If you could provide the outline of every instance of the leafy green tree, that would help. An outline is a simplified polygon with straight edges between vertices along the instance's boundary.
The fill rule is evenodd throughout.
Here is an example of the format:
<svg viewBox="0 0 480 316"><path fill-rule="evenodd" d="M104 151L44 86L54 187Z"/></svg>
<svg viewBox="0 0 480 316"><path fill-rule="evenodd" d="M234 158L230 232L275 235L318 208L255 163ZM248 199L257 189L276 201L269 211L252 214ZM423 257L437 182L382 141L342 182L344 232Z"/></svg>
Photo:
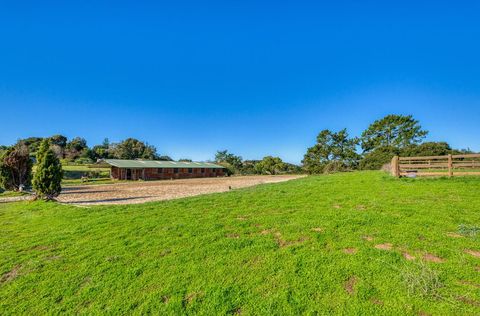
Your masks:
<svg viewBox="0 0 480 316"><path fill-rule="evenodd" d="M157 157L157 160L164 161L173 161L173 160L170 156L166 155L162 155L162 156Z"/></svg>
<svg viewBox="0 0 480 316"><path fill-rule="evenodd" d="M36 197L45 200L53 200L61 193L61 181L63 177L63 170L60 161L50 147L49 142L45 139L41 144L37 152L37 161L36 170L33 179L33 187L36 193Z"/></svg>
<svg viewBox="0 0 480 316"><path fill-rule="evenodd" d="M82 156L88 149L87 143L85 139L80 137L76 137L66 144L66 148L65 157L70 160L74 160Z"/></svg>
<svg viewBox="0 0 480 316"><path fill-rule="evenodd" d="M177 161L181 162L193 162L192 159L184 158L182 158Z"/></svg>
<svg viewBox="0 0 480 316"><path fill-rule="evenodd" d="M113 149L113 154L114 158L121 159L146 159L153 160L158 158L157 152L155 147L136 139L132 138L129 138L115 145Z"/></svg>
<svg viewBox="0 0 480 316"><path fill-rule="evenodd" d="M286 170L285 169L286 165L283 162L280 157L265 156L261 161L256 164L255 165L255 169L257 173L262 174L267 174L274 175Z"/></svg>
<svg viewBox="0 0 480 316"><path fill-rule="evenodd" d="M318 174L323 172L326 165L333 161L338 162L342 165L344 169L353 169L358 165L359 156L356 152L356 147L358 143L358 138L349 138L346 128L337 132L333 132L329 130L322 130L317 137L317 143L312 147L308 148L307 152L304 156L302 163L306 172L312 174Z"/></svg>
<svg viewBox="0 0 480 316"><path fill-rule="evenodd" d="M43 140L43 138L39 137L30 137L25 139L19 140L19 142L23 142L29 149L29 151L31 154L35 154L38 149L40 145Z"/></svg>
<svg viewBox="0 0 480 316"><path fill-rule="evenodd" d="M23 189L25 187L30 185L32 170L32 161L30 157L28 146L23 141L19 141L16 145L5 150L0 156L0 186L8 190L18 191Z"/></svg>
<svg viewBox="0 0 480 316"><path fill-rule="evenodd" d="M403 115L388 115L383 118L372 123L362 134L361 139L361 146L364 152L370 152L376 148L385 146L387 147L404 148L410 145L420 143L422 139L424 139L428 132L422 129L418 121L414 119L412 115L405 116Z"/></svg>
<svg viewBox="0 0 480 316"><path fill-rule="evenodd" d="M227 150L222 150L224 151L217 151L216 155L215 156L215 162L223 166L227 169L227 174L240 173L243 166L242 158L241 156L237 156L233 154L228 152Z"/></svg>

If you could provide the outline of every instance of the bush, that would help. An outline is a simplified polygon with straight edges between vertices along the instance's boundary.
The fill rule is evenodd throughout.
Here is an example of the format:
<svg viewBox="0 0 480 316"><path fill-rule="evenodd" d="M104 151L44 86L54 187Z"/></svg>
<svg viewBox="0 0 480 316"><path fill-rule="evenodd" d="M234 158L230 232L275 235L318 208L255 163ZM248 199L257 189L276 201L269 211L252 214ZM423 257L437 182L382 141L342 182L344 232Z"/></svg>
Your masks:
<svg viewBox="0 0 480 316"><path fill-rule="evenodd" d="M324 166L323 171L324 174L329 174L339 172L351 171L350 170L345 164L340 161L331 161Z"/></svg>
<svg viewBox="0 0 480 316"><path fill-rule="evenodd" d="M42 143L37 153L37 166L33 181L33 186L36 192L37 198L48 200L52 200L60 194L61 190L61 182L63 175L62 165L56 155L49 147L49 143L45 139Z"/></svg>
<svg viewBox="0 0 480 316"><path fill-rule="evenodd" d="M82 164L80 165L87 164L92 164L93 162L93 160L87 157L82 157L75 160L76 165L77 164Z"/></svg>
<svg viewBox="0 0 480 316"><path fill-rule="evenodd" d="M32 170L32 161L29 154L29 149L23 142L19 142L18 144L4 151L0 157L0 186L7 190L19 191L26 187L30 186Z"/></svg>
<svg viewBox="0 0 480 316"><path fill-rule="evenodd" d="M388 146L384 146L378 148L367 154L360 160L359 167L362 170L379 170L386 164L390 163L392 159L395 155L399 155L399 149L392 147Z"/></svg>

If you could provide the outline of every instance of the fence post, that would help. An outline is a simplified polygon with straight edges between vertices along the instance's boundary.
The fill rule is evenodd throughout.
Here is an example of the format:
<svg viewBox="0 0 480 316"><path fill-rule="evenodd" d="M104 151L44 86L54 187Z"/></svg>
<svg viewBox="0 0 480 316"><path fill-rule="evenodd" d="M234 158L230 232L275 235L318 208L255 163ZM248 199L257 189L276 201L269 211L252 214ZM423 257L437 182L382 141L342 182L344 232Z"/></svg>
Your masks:
<svg viewBox="0 0 480 316"><path fill-rule="evenodd" d="M394 156L392 159L391 164L391 172L392 176L397 177L401 176L400 175L399 166L399 158L398 156Z"/></svg>
<svg viewBox="0 0 480 316"><path fill-rule="evenodd" d="M448 176L451 177L453 176L453 163L452 154L449 154L448 157Z"/></svg>

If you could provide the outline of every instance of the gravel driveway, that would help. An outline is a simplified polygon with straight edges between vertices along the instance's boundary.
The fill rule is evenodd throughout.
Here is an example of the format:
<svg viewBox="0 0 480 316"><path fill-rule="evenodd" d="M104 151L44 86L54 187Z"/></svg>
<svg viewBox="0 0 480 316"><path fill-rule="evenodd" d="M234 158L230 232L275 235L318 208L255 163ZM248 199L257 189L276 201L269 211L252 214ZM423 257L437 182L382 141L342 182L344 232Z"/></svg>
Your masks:
<svg viewBox="0 0 480 316"><path fill-rule="evenodd" d="M132 204L163 200L173 199L209 193L230 191L228 190L240 188L266 183L273 183L286 181L302 177L295 175L282 175L278 176L246 176L214 178L206 178L175 180L151 181L144 182L138 181L130 183L123 183L103 185L86 185L65 187L58 199L60 202L72 204L83 205L114 204Z"/></svg>

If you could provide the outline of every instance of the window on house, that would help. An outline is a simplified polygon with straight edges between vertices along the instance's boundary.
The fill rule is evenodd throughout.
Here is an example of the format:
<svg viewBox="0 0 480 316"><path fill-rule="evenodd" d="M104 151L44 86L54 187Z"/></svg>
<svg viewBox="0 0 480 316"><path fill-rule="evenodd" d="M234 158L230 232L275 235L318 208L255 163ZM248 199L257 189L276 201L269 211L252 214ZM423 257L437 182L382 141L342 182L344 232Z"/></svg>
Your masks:
<svg viewBox="0 0 480 316"><path fill-rule="evenodd" d="M215 173L216 170L213 168L211 169L211 173Z"/></svg>
<svg viewBox="0 0 480 316"><path fill-rule="evenodd" d="M201 168L201 173L205 173L205 168Z"/></svg>
<svg viewBox="0 0 480 316"><path fill-rule="evenodd" d="M193 173L193 168L188 168L188 173Z"/></svg>
<svg viewBox="0 0 480 316"><path fill-rule="evenodd" d="M157 171L158 175L159 174L163 173L163 168L158 168Z"/></svg>
<svg viewBox="0 0 480 316"><path fill-rule="evenodd" d="M179 171L179 169L178 168L174 168L173 171L176 175Z"/></svg>

